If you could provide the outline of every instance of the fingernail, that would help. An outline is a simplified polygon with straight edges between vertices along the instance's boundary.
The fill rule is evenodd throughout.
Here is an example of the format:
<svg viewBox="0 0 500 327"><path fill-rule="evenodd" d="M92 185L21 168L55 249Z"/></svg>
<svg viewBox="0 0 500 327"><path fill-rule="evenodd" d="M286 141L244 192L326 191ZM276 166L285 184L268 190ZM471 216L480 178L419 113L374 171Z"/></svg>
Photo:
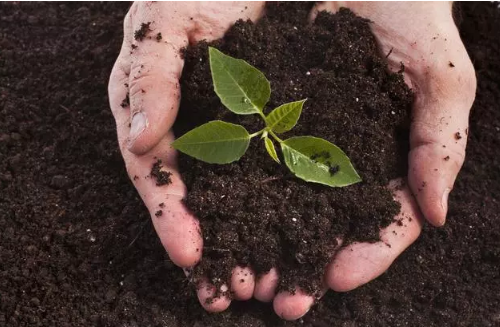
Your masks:
<svg viewBox="0 0 500 327"><path fill-rule="evenodd" d="M441 203L442 209L446 212L448 207L448 200L451 189L450 188L446 188L443 193L442 197L442 201ZM444 225L446 217L446 213L442 220L440 223L440 225Z"/></svg>
<svg viewBox="0 0 500 327"><path fill-rule="evenodd" d="M142 112L137 112L139 113L135 113L132 119L130 132L129 136L130 142L133 142L145 129L147 124L147 120L145 114Z"/></svg>

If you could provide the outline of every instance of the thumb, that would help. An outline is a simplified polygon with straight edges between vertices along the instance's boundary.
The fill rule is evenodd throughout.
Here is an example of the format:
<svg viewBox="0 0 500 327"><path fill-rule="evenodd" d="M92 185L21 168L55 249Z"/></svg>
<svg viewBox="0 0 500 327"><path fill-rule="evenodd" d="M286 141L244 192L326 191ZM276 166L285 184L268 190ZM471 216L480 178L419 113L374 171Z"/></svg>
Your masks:
<svg viewBox="0 0 500 327"><path fill-rule="evenodd" d="M180 96L179 79L181 75L184 62L180 53L181 49L188 45L187 35L183 33L168 33L160 27L155 27L154 22L146 26L139 22L139 26L135 26L136 30L147 29L146 33L149 37L133 40L131 59L131 68L129 77L130 99L130 110L131 124L127 144L128 150L135 154L144 154L158 144L171 128L175 120L179 106Z"/></svg>
<svg viewBox="0 0 500 327"><path fill-rule="evenodd" d="M410 135L409 174L409 183L423 214L431 224L441 227L445 222L448 206L448 196L453 187L456 177L464 162L466 143L468 132L468 120L470 109L475 98L476 82L474 69L459 37L457 31L455 41L459 48L449 52L448 60L442 62L442 66L434 71L426 71L421 78L413 79L416 92Z"/></svg>

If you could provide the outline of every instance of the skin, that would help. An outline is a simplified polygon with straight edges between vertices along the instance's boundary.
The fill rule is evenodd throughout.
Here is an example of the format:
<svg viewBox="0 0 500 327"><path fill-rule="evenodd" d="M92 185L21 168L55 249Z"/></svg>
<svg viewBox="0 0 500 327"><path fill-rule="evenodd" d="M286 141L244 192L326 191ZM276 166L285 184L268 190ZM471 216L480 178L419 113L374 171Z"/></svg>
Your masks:
<svg viewBox="0 0 500 327"><path fill-rule="evenodd" d="M316 6L311 13L312 21L319 10L336 11L343 6L372 21L372 28L384 56L393 50L387 59L390 69L399 71L401 62L405 65L404 79L415 93L410 140L408 186L396 187L397 180L387 186L393 190L394 198L403 205L398 218L403 224L394 223L380 232L381 241L377 243L354 243L339 250L325 271L325 292L329 289L340 292L349 291L381 275L403 251L419 237L425 217L432 225L443 226L446 217L448 197L465 156L469 112L475 96L476 82L474 70L453 21L450 2L424 3L372 3L324 2ZM184 63L178 51L182 48L203 39L212 40L222 37L227 29L238 19L259 20L265 7L263 2L211 3L182 3L138 2L133 4L124 21L124 39L121 51L113 69L108 88L111 108L116 121L119 144L130 177L151 214L154 226L161 241L173 262L180 267L186 268L194 265L201 259L203 242L198 221L180 202L186 194L186 189L177 170L176 153L169 145L175 139L171 129L176 117L180 96L179 80ZM223 285L223 291L230 287L234 294L233 300L247 300L253 297L264 302L272 302L276 313L286 320L295 320L307 313L315 300L299 289L294 296L285 292L275 294L280 272L274 269L258 279L249 267L234 267L231 285ZM216 289L205 281L200 281L198 295L201 304L207 311L218 312L225 310L232 301L227 297L220 297L207 304ZM157 158L161 159L165 170L172 172L172 185L157 186L152 178L146 178ZM145 22L151 22L147 36L152 36L139 41L134 39L134 32ZM130 92L130 107L123 108L119 105ZM163 37L159 43L155 37L160 31ZM160 218L154 215L160 209L164 212Z"/></svg>

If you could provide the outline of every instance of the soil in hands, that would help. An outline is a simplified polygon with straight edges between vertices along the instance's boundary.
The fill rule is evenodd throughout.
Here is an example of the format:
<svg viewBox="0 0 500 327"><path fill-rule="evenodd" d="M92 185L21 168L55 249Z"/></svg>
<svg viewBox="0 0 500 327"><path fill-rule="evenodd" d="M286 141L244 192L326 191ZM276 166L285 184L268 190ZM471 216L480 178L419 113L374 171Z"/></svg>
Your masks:
<svg viewBox="0 0 500 327"><path fill-rule="evenodd" d="M116 138L116 129L106 94L109 75L122 43L123 18L130 4L117 2L69 3L11 3L0 3L0 191L0 327L34 326L109 327L124 326L167 327L266 327L299 326L303 327L468 326L497 327L500 322L500 182L500 87L500 12L495 3L460 3L460 31L478 76L478 93L471 115L468 138L467 159L450 196L449 213L446 225L439 229L425 227L421 237L397 259L387 272L369 284L347 293L328 292L308 314L296 322L284 322L272 311L272 306L254 301L234 301L228 311L216 315L205 312L198 303L192 284L187 281L183 272L169 260L153 229L150 216L132 184L135 177L142 179L150 175L150 170L128 179ZM286 15L297 28L303 27L309 8L280 3L278 8L267 11L269 16ZM157 42L146 38L139 46L147 42ZM281 88L273 84L276 92Z"/></svg>
<svg viewBox="0 0 500 327"><path fill-rule="evenodd" d="M343 9L336 15L321 13L312 26L289 20L289 16L302 17L296 5L294 13L280 14L282 4L270 6L268 15L256 24L240 21L220 40L212 44L227 54L247 61L264 72L271 83L272 93L266 112L284 103L308 98L297 127L284 136L310 135L324 138L339 146L351 159L364 182L352 186L336 189L302 181L292 175L284 164L279 166L268 156L260 139L253 139L248 151L240 161L227 165L211 165L184 155L179 156L179 166L188 190L187 205L201 221L204 241L203 260L195 269L196 276L206 275L215 284L228 282L231 271L236 265L251 266L259 275L276 266L281 274L280 289L294 290L296 284L313 295L320 290L324 270L342 239L344 244L354 241L378 241L380 228L388 225L399 212L399 204L394 201L387 187L390 180L406 173L406 148L412 95L399 73L388 73L386 65L380 56L368 22ZM258 116L237 116L222 106L213 89L208 60L208 44L201 43L185 50L185 66L181 83L183 96L179 116L174 128L178 136L210 120L218 119L244 125L251 133L264 127Z"/></svg>

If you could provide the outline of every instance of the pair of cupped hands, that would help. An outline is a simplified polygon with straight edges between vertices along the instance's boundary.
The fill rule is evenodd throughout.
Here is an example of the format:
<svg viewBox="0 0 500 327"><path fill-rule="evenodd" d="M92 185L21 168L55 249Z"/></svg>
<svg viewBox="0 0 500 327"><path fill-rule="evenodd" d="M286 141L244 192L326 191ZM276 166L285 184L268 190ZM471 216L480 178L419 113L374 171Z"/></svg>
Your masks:
<svg viewBox="0 0 500 327"><path fill-rule="evenodd" d="M381 241L377 243L354 243L339 249L326 269L324 279L325 289L341 292L352 290L382 274L403 251L419 236L425 219L435 226L442 226L445 222L448 206L448 196L464 160L468 128L468 115L475 97L476 83L475 72L455 25L450 2L411 2L399 3L325 2L316 5L310 15L311 22L320 10L335 12L341 7L348 7L357 14L370 20L382 55L391 54L387 58L389 68L394 71L399 70L403 62L405 81L415 94L411 121L408 181L403 188L394 186L396 180L387 186L393 190L394 198L402 204L398 220L404 219L403 225L395 222L380 232ZM176 151L169 146L174 139L172 127L176 117L181 95L179 81L184 63L179 50L198 41L219 39L239 19L257 21L264 13L265 2L203 2L199 3L135 2L124 19L124 38L121 50L112 72L109 84L110 105L116 122L119 143L128 173L150 213L158 236L173 262L180 267L189 268L201 260L203 241L198 221L181 202L187 191L177 170ZM254 276L251 267L234 267L231 285L225 285L233 292L233 300L247 300L253 297L264 302L273 302L276 313L286 320L298 319L308 312L315 299L298 288L294 296L286 291L275 294L280 272L274 269L262 276ZM208 301L216 292L215 287L202 280L197 292L201 305L208 311L215 312L224 311L232 300L225 296ZM163 169L172 172L172 184L159 186L150 178L133 178L147 176L157 158L163 160ZM148 35L154 37L135 40L134 33L142 24L150 22ZM123 108L121 104L129 92L130 105ZM164 206L162 217L154 217L162 202ZM161 42L156 41L157 32L162 34Z"/></svg>

